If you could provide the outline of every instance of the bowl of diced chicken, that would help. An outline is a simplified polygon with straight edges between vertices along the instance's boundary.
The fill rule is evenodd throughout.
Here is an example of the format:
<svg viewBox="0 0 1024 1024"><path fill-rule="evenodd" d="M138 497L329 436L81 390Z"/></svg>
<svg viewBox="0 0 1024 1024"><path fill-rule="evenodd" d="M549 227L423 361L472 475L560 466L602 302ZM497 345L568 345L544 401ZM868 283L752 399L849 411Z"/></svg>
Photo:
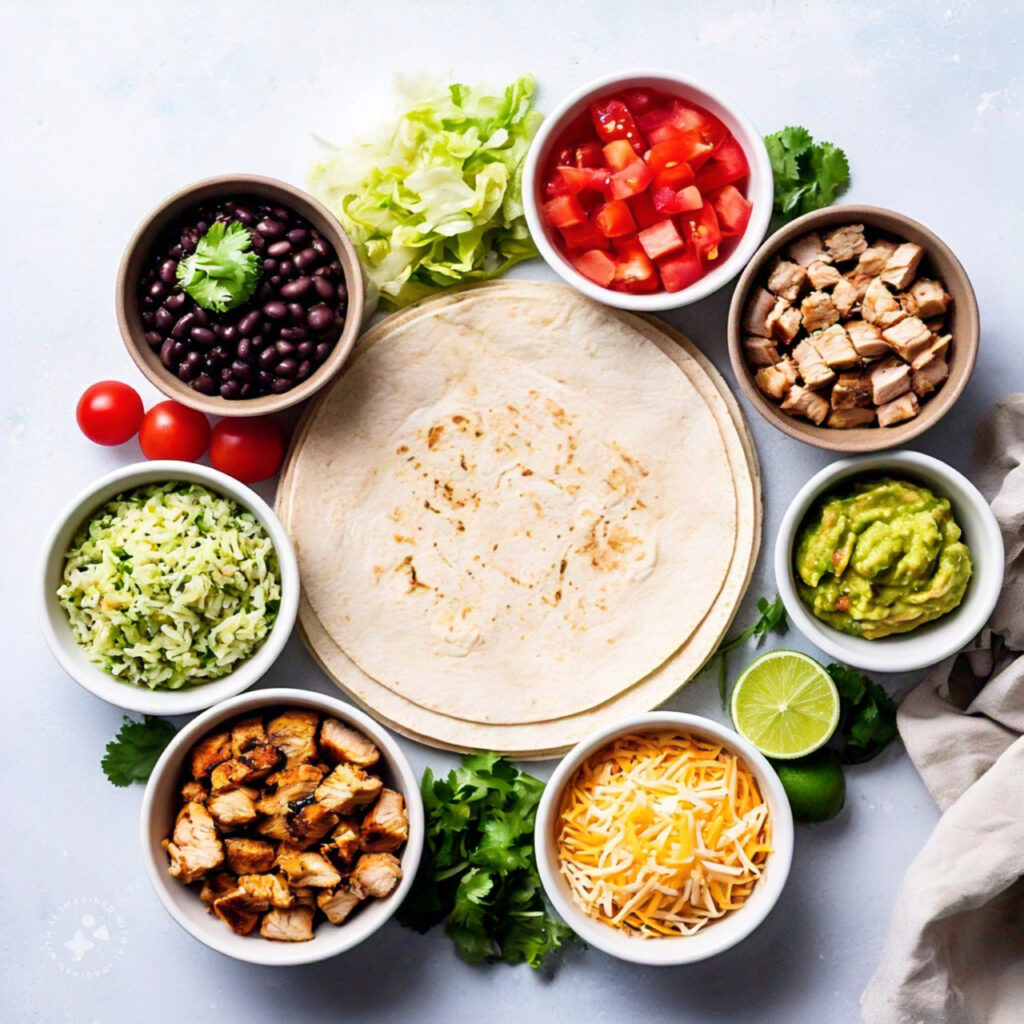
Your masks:
<svg viewBox="0 0 1024 1024"><path fill-rule="evenodd" d="M178 733L154 768L144 796L141 819L142 849L150 879L163 906L187 932L217 951L254 964L287 965L320 961L348 950L380 928L397 909L413 881L420 860L424 831L422 802L413 770L390 734L368 716L337 699L292 689L272 689L241 695L198 716Z"/></svg>
<svg viewBox="0 0 1024 1024"><path fill-rule="evenodd" d="M903 444L935 424L959 398L974 368L980 334L976 297L965 270L947 245L925 226L897 212L869 206L848 205L827 208L796 219L772 235L750 261L734 292L729 315L729 351L735 374L751 403L774 425L792 437L820 447L848 453L875 451Z"/></svg>

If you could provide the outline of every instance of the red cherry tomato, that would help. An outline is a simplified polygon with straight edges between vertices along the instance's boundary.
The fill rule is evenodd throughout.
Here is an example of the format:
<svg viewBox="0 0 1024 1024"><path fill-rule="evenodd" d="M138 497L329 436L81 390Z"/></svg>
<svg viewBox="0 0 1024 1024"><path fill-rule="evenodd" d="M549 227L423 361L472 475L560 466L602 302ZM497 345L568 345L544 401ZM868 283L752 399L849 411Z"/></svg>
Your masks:
<svg viewBox="0 0 1024 1024"><path fill-rule="evenodd" d="M84 435L96 444L113 446L125 443L136 434L143 418L144 408L141 398L132 387L117 381L101 381L87 388L77 404L76 413L77 422Z"/></svg>
<svg viewBox="0 0 1024 1024"><path fill-rule="evenodd" d="M275 420L269 417L253 417L241 419L223 419L213 428L210 446L210 461L215 468L245 483L260 481L272 476L279 470L284 455L285 445L283 433Z"/></svg>
<svg viewBox="0 0 1024 1024"><path fill-rule="evenodd" d="M198 411L173 401L163 401L152 407L144 416L139 432L139 443L144 454L151 460L170 459L186 461L197 461L206 450L210 439L210 428L206 416Z"/></svg>

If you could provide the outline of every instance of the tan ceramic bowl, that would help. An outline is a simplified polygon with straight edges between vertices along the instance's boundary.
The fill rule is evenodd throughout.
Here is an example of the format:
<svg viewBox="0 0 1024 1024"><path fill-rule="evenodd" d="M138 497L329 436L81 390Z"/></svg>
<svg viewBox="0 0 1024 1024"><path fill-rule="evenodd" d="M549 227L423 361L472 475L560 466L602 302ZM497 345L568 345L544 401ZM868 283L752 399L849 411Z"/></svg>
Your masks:
<svg viewBox="0 0 1024 1024"><path fill-rule="evenodd" d="M728 347L733 370L748 399L766 419L789 436L825 449L851 454L870 452L902 445L930 428L955 404L971 375L976 359L980 333L978 309L975 294L965 270L948 246L925 226L904 215L882 208L853 204L826 208L797 218L770 236L752 258L735 288L730 307L728 325ZM942 387L922 404L918 417L893 427L874 426L846 429L819 427L806 420L788 415L759 391L742 349L743 335L741 325L749 294L765 280L769 263L777 253L801 235L857 222L883 231L893 237L921 245L926 253L921 272L937 275L953 299L949 327L952 338L949 356L949 377Z"/></svg>
<svg viewBox="0 0 1024 1024"><path fill-rule="evenodd" d="M254 416L275 413L301 402L315 393L339 371L354 346L363 315L364 293L362 277L352 244L336 220L325 207L304 192L278 180L250 175L225 175L193 183L161 202L143 221L128 244L119 269L116 288L117 319L123 340L136 364L153 385L169 397L207 414L233 417ZM202 394L181 381L164 367L157 354L146 343L136 295L136 286L146 257L161 232L186 209L206 200L242 194L260 196L290 208L310 222L332 245L341 264L348 293L348 306L343 330L327 360L310 376L285 393L233 400Z"/></svg>

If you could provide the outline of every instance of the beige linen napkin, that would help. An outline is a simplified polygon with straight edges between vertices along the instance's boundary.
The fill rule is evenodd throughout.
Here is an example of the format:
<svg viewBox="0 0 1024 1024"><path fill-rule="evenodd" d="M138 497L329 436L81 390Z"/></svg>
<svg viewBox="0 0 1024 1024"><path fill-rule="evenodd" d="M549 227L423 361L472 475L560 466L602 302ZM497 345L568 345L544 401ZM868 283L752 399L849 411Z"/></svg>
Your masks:
<svg viewBox="0 0 1024 1024"><path fill-rule="evenodd" d="M908 870L898 893L881 961L861 1000L863 1024L1022 1024L1024 1020L1024 448L1024 393L1001 400L979 428L979 487L990 502L1001 527L1007 555L1005 587L988 627L966 651L941 663L905 698L898 711L899 732L915 765L943 813L935 831Z"/></svg>

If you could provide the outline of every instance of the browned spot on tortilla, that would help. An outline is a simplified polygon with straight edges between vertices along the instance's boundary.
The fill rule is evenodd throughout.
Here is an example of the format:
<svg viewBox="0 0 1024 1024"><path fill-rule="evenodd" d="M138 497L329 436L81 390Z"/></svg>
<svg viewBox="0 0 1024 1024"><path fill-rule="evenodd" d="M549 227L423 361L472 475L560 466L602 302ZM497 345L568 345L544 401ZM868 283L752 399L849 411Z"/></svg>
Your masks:
<svg viewBox="0 0 1024 1024"><path fill-rule="evenodd" d="M598 570L608 572L620 567L619 555L623 555L633 546L640 543L639 538L632 536L621 526L617 524L611 525L603 537L598 537L598 531L601 520L597 520L591 528L589 537L585 544L577 550L577 553L588 556L592 565Z"/></svg>
<svg viewBox="0 0 1024 1024"><path fill-rule="evenodd" d="M646 477L648 473L643 464L623 450L618 444L613 443L612 447L629 467L642 476Z"/></svg>
<svg viewBox="0 0 1024 1024"><path fill-rule="evenodd" d="M406 444L401 444L397 449L397 454L405 454L409 452L409 448Z"/></svg>
<svg viewBox="0 0 1024 1024"><path fill-rule="evenodd" d="M435 448L444 431L443 425L435 425L429 429L427 437L427 444L429 449Z"/></svg>
<svg viewBox="0 0 1024 1024"><path fill-rule="evenodd" d="M417 572L413 562L413 555L407 555L395 568L395 572L407 571L409 576L410 585L407 593L411 593L418 589L424 589L429 590L433 588L418 579Z"/></svg>
<svg viewBox="0 0 1024 1024"><path fill-rule="evenodd" d="M524 477L533 476L533 470L527 468L522 470L522 476Z"/></svg>
<svg viewBox="0 0 1024 1024"><path fill-rule="evenodd" d="M615 492L628 496L632 494L635 489L630 476L620 465L613 468L604 482Z"/></svg>
<svg viewBox="0 0 1024 1024"><path fill-rule="evenodd" d="M407 536L395 533L393 535L394 540L398 543L405 543L414 544L416 543L414 538L410 536Z"/></svg>

